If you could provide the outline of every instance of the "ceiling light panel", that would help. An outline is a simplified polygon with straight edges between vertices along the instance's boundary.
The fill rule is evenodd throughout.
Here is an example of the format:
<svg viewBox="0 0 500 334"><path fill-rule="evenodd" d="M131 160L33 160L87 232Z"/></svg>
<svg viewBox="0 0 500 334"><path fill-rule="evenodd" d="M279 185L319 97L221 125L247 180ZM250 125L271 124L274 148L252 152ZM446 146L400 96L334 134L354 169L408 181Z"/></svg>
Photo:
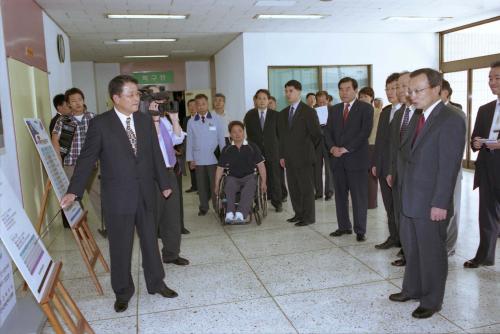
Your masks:
<svg viewBox="0 0 500 334"><path fill-rule="evenodd" d="M320 19L325 17L324 15L314 14L263 14L259 14L254 17L256 19Z"/></svg>
<svg viewBox="0 0 500 334"><path fill-rule="evenodd" d="M183 15L163 14L107 14L106 17L110 19L165 19L180 20L187 19L188 15Z"/></svg>

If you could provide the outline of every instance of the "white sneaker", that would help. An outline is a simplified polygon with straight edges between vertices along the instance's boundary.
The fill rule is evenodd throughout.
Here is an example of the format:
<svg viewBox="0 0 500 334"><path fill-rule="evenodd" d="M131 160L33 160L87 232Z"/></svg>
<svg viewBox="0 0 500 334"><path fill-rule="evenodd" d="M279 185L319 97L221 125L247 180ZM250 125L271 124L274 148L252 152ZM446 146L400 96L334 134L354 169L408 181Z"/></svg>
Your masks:
<svg viewBox="0 0 500 334"><path fill-rule="evenodd" d="M235 218L233 212L228 212L226 213L225 222L227 223L231 223Z"/></svg>
<svg viewBox="0 0 500 334"><path fill-rule="evenodd" d="M234 218L235 221L240 222L244 222L244 217L242 213L240 212L236 212Z"/></svg>

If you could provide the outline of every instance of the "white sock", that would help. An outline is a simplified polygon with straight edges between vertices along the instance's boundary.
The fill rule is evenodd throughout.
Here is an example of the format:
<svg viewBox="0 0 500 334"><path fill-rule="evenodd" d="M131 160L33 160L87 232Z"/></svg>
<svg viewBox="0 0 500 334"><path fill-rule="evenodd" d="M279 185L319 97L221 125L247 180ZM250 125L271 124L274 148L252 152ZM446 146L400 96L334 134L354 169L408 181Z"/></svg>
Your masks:
<svg viewBox="0 0 500 334"><path fill-rule="evenodd" d="M235 220L243 221L244 219L244 217L242 213L240 212L236 212L234 218L235 216Z"/></svg>

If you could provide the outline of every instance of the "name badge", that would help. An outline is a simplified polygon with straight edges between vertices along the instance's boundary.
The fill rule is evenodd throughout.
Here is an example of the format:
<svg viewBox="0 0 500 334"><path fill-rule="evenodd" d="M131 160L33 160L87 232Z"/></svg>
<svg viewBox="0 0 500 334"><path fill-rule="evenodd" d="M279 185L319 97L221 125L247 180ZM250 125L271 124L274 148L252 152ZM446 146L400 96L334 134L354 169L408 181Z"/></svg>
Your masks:
<svg viewBox="0 0 500 334"><path fill-rule="evenodd" d="M209 131L216 131L216 126L212 125L209 126Z"/></svg>

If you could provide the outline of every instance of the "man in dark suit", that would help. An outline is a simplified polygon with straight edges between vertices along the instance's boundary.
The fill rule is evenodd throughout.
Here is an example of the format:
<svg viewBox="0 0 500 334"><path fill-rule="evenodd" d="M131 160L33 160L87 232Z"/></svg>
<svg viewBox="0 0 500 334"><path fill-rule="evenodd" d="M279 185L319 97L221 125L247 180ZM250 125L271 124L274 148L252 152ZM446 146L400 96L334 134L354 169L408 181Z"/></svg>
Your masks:
<svg viewBox="0 0 500 334"><path fill-rule="evenodd" d="M482 265L487 266L492 266L495 262L495 253L497 238L499 235L500 213L500 62L496 62L491 65L489 76L489 85L493 94L497 96L497 99L484 105L479 108L472 136L471 146L473 150L479 152L475 165L474 188L479 187L479 221L480 241L478 249L474 258L464 263L464 267L469 268L476 268Z"/></svg>
<svg viewBox="0 0 500 334"><path fill-rule="evenodd" d="M319 144L321 137L321 130L316 112L311 108L301 101L301 95L302 87L301 83L296 80L290 80L285 85L285 94L290 105L281 111L279 115L278 126L280 147L279 151L280 155L280 165L286 169L286 174L292 205L295 215L286 221L296 224L294 226L304 226L315 223L315 205L314 190L313 167L315 159L315 148Z"/></svg>
<svg viewBox="0 0 500 334"><path fill-rule="evenodd" d="M316 150L316 161L314 169L315 173L315 177L316 199L322 198L324 192L325 200L327 201L332 199L334 189L330 162L330 153L329 153L325 143L325 139L326 123L324 124L320 124L322 131L322 136L321 141ZM325 91L318 91L316 95L317 107L327 107L329 113L334 108L328 104L328 93ZM324 167L324 184L323 181L323 165Z"/></svg>
<svg viewBox="0 0 500 334"><path fill-rule="evenodd" d="M441 98L445 104L449 104L459 109L459 110L463 110L461 105L457 103L451 101L451 96L453 91L449 82L448 81L443 79L442 89L440 94Z"/></svg>
<svg viewBox="0 0 500 334"><path fill-rule="evenodd" d="M374 247L378 249L388 249L392 247L398 247L400 244L398 230L396 226L395 216L393 202L392 191L386 180L387 175L389 175L390 165L390 147L391 133L390 128L393 121L395 113L401 106L398 99L397 92L397 86L399 77L399 73L392 73L386 80L386 87L385 89L388 100L391 104L382 109L380 116L377 131L373 159L371 163L371 167L372 175L378 178L382 195L384 205L387 215L389 232L389 236L386 241Z"/></svg>
<svg viewBox="0 0 500 334"><path fill-rule="evenodd" d="M247 134L247 139L257 145L264 156L267 178L267 188L271 199L271 203L275 208L277 212L283 211L282 202L279 157L278 119L279 115L277 111L268 108L270 94L268 90L264 89L259 89L254 96L256 107L248 111L243 119Z"/></svg>
<svg viewBox="0 0 500 334"><path fill-rule="evenodd" d="M282 195L282 202L286 202L287 200L288 195L288 191L285 179L285 173L284 168L281 167L281 164L280 167L280 179ZM273 110L277 110L277 104L276 99L274 96L270 96L269 101L268 108Z"/></svg>
<svg viewBox="0 0 500 334"><path fill-rule="evenodd" d="M409 90L412 102L415 107L422 110L415 125L409 127L407 135L403 137L400 150L407 151L409 156L402 179L400 235L407 263L401 292L390 295L392 301L403 302L417 298L421 303L412 313L413 317L422 319L430 317L442 308L448 268L446 241L447 224L453 213L453 193L464 150L466 126L465 117L453 108L445 106L440 97L442 75L433 69L425 68L414 71L410 75Z"/></svg>
<svg viewBox="0 0 500 334"><path fill-rule="evenodd" d="M333 175L335 194L336 211L338 223L338 229L329 235L336 237L346 234L352 234L352 226L349 216L349 207L348 200L350 192L353 203L354 230L357 236L357 241L361 242L366 240L366 229L368 202L368 172L369 168L368 145L368 138L372 129L374 109L371 105L356 98L358 86L357 80L346 76L340 80L338 84L340 98L343 102L333 106L333 110L328 117L325 140L330 153L332 154L331 165Z"/></svg>
<svg viewBox="0 0 500 334"><path fill-rule="evenodd" d="M172 193L165 171L165 165L151 117L138 111L140 93L135 78L125 75L119 75L111 80L108 87L109 95L113 102L114 108L92 119L89 126L84 146L79 156L66 194L61 200L61 206L66 207L83 195L84 189L97 161L100 160L101 174L102 200L108 236L111 262L111 284L116 297L114 307L116 312L124 312L135 289L131 273L131 259L135 228L139 235L147 291L151 294L158 293L164 297L171 298L176 297L177 293L166 286L163 280L165 275L161 261L155 228L154 216L156 199L156 181L166 198Z"/></svg>

